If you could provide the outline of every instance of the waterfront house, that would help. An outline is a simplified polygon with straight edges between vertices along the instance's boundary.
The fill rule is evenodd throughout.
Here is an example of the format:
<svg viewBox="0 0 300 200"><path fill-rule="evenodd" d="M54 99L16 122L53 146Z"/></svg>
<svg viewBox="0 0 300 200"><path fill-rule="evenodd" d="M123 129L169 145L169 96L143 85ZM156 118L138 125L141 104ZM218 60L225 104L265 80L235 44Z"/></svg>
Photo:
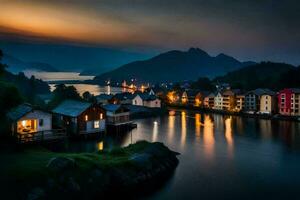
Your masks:
<svg viewBox="0 0 300 200"><path fill-rule="evenodd" d="M208 92L202 92L198 90L186 90L182 93L181 100L182 104L190 105L192 106L196 106L198 107L203 105L204 97L207 93Z"/></svg>
<svg viewBox="0 0 300 200"><path fill-rule="evenodd" d="M121 132L129 130L132 126L133 123L132 122L130 119L130 111L126 106L118 104L108 104L103 106L106 111L107 119L107 126L108 130L112 131Z"/></svg>
<svg viewBox="0 0 300 200"><path fill-rule="evenodd" d="M214 98L214 105L213 109L220 110L224 109L223 108L223 99L222 92L220 91L218 92L217 92Z"/></svg>
<svg viewBox="0 0 300 200"><path fill-rule="evenodd" d="M287 88L280 91L279 90L278 97L278 108L279 112L281 115L292 116L300 116L300 89L296 88Z"/></svg>
<svg viewBox="0 0 300 200"><path fill-rule="evenodd" d="M65 136L64 132L60 130L52 130L52 114L48 112L38 109L34 108L32 105L24 103L11 110L7 115L11 125L11 133L13 137L17 138L19 143L33 142L45 140L50 140L57 139L61 138Z"/></svg>
<svg viewBox="0 0 300 200"><path fill-rule="evenodd" d="M133 99L135 95L131 93L127 92L123 92L125 93L119 93L114 95L109 101L110 104L132 104L132 99Z"/></svg>
<svg viewBox="0 0 300 200"><path fill-rule="evenodd" d="M250 113L254 113L260 111L260 101L261 95L266 94L264 93L271 91L267 89L258 88L258 89L253 90L246 93L245 96L245 111Z"/></svg>
<svg viewBox="0 0 300 200"><path fill-rule="evenodd" d="M245 95L243 94L237 94L235 98L236 100L235 111L239 112L243 110L244 110L245 102Z"/></svg>
<svg viewBox="0 0 300 200"><path fill-rule="evenodd" d="M207 108L213 108L214 106L214 102L215 94L213 93L208 94L210 95L205 96L204 101L204 107Z"/></svg>
<svg viewBox="0 0 300 200"><path fill-rule="evenodd" d="M89 134L104 132L106 124L105 121L106 117L106 113L104 109L98 104L86 102L71 100L66 100L61 103L54 109L52 111L54 115L54 119L55 125L66 129L69 135L87 135Z"/></svg>
<svg viewBox="0 0 300 200"><path fill-rule="evenodd" d="M156 108L160 108L161 106L161 100L157 97L148 93L137 93L133 99L132 101L132 105L145 106L145 107Z"/></svg>
<svg viewBox="0 0 300 200"><path fill-rule="evenodd" d="M276 112L277 110L277 102L276 93L270 90L265 90L264 93L261 94L260 99L260 114L272 114Z"/></svg>
<svg viewBox="0 0 300 200"><path fill-rule="evenodd" d="M112 99L113 95L109 94L101 94L97 96L96 97L97 103L104 105L110 103L108 102Z"/></svg>

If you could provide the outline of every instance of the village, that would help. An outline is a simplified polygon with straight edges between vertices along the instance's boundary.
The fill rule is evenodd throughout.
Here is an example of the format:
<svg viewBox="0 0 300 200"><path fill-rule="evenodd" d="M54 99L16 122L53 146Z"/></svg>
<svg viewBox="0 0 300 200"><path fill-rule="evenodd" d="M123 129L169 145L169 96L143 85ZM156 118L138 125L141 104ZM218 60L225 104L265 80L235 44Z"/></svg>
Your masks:
<svg viewBox="0 0 300 200"><path fill-rule="evenodd" d="M132 93L126 92L113 95L107 94L102 94L96 97L96 102L89 102L70 99L66 99L57 105L54 109L50 110L41 109L28 103L24 103L12 109L7 115L9 121L12 139L13 137L18 144L33 143L45 141L56 140L63 139L67 137L79 138L81 137L98 136L106 132L121 133L128 131L136 127L136 124L131 119L134 114L145 113L156 111L161 108L161 101L151 90L148 92L138 92Z"/></svg>
<svg viewBox="0 0 300 200"><path fill-rule="evenodd" d="M260 116L273 116L299 119L300 115L300 88L287 88L276 92L269 89L261 88L249 91L243 91L239 89L231 89L228 84L217 85L215 92L195 90L186 90L182 92L169 91L166 96L169 105L174 106L198 109L203 109L208 111L221 112L231 114L238 114L236 113Z"/></svg>

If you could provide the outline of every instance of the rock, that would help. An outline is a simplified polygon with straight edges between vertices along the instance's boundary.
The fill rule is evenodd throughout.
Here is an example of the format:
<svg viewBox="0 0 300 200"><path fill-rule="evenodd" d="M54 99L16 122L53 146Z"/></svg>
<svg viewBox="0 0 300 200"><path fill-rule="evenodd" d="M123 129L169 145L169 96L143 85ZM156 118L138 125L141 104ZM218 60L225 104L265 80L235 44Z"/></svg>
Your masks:
<svg viewBox="0 0 300 200"><path fill-rule="evenodd" d="M75 160L70 158L64 157L56 157L51 159L50 159L47 165L47 167L51 169L51 170L58 171L62 171L75 168L76 166Z"/></svg>
<svg viewBox="0 0 300 200"><path fill-rule="evenodd" d="M34 188L28 195L27 199L30 200L35 200L44 199L45 195L45 193L43 189L41 188Z"/></svg>
<svg viewBox="0 0 300 200"><path fill-rule="evenodd" d="M70 177L68 181L67 186L68 190L69 190L73 192L80 192L80 187L78 183L73 179L75 178Z"/></svg>
<svg viewBox="0 0 300 200"><path fill-rule="evenodd" d="M130 160L139 167L141 167L146 170L152 168L152 163L150 159L151 157L152 156L146 153L135 153L137 154L133 154L129 159Z"/></svg>

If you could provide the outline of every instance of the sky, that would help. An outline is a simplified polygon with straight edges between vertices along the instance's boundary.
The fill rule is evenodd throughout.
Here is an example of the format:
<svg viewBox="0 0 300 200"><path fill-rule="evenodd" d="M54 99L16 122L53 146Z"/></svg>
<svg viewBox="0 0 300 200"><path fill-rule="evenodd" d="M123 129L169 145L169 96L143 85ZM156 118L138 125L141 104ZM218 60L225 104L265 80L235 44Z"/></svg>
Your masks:
<svg viewBox="0 0 300 200"><path fill-rule="evenodd" d="M300 1L295 0L183 0L73 0L0 0L0 41L17 41L72 44L87 46L102 46L131 51L160 52L173 49L186 49L190 47L198 47L212 54L225 53L242 60L260 61L265 60L280 61L300 65Z"/></svg>

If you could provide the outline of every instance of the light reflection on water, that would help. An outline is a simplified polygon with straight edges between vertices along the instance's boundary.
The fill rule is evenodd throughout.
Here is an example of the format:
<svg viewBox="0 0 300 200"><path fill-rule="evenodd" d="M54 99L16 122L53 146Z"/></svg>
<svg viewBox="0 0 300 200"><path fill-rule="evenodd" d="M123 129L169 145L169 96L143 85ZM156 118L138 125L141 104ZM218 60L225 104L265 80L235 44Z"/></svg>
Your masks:
<svg viewBox="0 0 300 200"><path fill-rule="evenodd" d="M230 194L230 198L255 199L261 199L266 196L275 199L284 199L287 190L290 195L298 194L298 189L300 185L300 123L296 122L262 120L250 118L243 118L235 116L226 116L211 114L205 114L183 111L174 116L165 116L136 120L138 128L127 134L114 136L110 133L100 139L100 144L94 141L84 142L83 146L76 144L69 144L73 152L98 150L99 148L109 149L115 146L126 146L132 142L142 140L162 142L171 149L180 153L180 162L172 179L161 189L148 198L151 199L194 199L198 198L209 199L223 199Z"/></svg>

